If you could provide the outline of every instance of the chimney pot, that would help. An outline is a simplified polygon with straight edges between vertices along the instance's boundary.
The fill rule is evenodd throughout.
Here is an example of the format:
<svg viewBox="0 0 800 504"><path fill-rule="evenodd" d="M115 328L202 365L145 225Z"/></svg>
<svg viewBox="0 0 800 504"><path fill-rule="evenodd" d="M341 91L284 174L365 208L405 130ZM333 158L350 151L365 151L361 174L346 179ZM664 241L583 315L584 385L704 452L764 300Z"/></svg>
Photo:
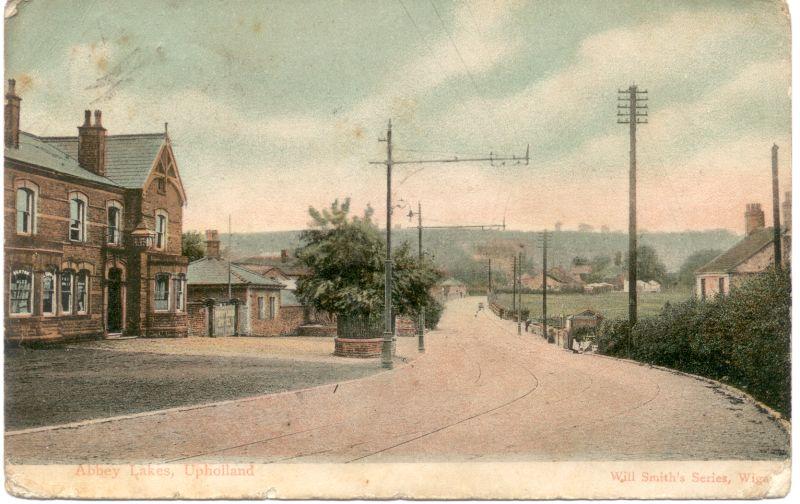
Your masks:
<svg viewBox="0 0 800 504"><path fill-rule="evenodd" d="M14 95L15 95L15 79L8 79L8 89L7 94Z"/></svg>
<svg viewBox="0 0 800 504"><path fill-rule="evenodd" d="M94 111L94 116L95 120L94 125L95 127L100 128L102 127L102 123L101 119L102 117L102 113L99 109Z"/></svg>
<svg viewBox="0 0 800 504"><path fill-rule="evenodd" d="M91 125L91 111L89 110L85 110L85 117L83 127L90 127Z"/></svg>

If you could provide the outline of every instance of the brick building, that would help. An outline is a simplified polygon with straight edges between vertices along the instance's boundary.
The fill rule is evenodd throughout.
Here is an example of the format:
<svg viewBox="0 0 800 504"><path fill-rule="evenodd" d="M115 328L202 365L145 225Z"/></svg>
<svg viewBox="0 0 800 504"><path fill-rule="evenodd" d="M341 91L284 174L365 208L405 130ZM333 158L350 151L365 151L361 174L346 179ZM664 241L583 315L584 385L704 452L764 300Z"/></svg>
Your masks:
<svg viewBox="0 0 800 504"><path fill-rule="evenodd" d="M75 137L42 137L20 130L21 98L15 94L14 81L10 80L5 99L4 201L5 219L5 340L18 342L106 337L124 334L149 337L182 337L188 334L185 302L187 259L181 255L182 210L187 201L167 131L155 134L107 135L100 111L87 111Z"/></svg>
<svg viewBox="0 0 800 504"><path fill-rule="evenodd" d="M303 309L286 289L286 285L274 277L261 274L234 262L230 264L221 258L219 237L217 230L207 230L206 235L206 257L188 264L188 293L190 316L192 321L190 333L194 336L272 336L296 333L297 329L303 322ZM230 296L228 290L230 280Z"/></svg>

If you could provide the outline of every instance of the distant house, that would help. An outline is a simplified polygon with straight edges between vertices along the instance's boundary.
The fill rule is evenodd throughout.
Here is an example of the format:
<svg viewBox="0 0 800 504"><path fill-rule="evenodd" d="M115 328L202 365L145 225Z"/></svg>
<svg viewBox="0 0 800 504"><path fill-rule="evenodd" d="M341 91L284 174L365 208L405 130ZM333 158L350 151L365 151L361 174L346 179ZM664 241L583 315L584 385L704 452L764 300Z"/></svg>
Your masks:
<svg viewBox="0 0 800 504"><path fill-rule="evenodd" d="M453 278L449 278L438 285L439 291L443 299L446 300L461 298L467 296L467 287L465 283Z"/></svg>
<svg viewBox="0 0 800 504"><path fill-rule="evenodd" d="M637 280L637 292L642 293L654 293L661 292L661 285L658 281L654 280L646 281L641 280ZM629 281L624 279L623 284L623 292L629 292Z"/></svg>
<svg viewBox="0 0 800 504"><path fill-rule="evenodd" d="M772 227L765 227L764 213L760 204L748 204L745 213L745 238L723 253L695 271L695 294L703 299L719 294L728 294L732 285L736 285L751 276L760 273L774 263L774 233ZM782 233L783 241L783 256L787 262L790 254L791 227L791 195L787 192L783 207L786 226Z"/></svg>
<svg viewBox="0 0 800 504"><path fill-rule="evenodd" d="M597 283L592 283L584 285L584 292L590 294L598 294L606 292L614 291L614 285L610 283L604 282L599 282Z"/></svg>
<svg viewBox="0 0 800 504"><path fill-rule="evenodd" d="M218 232L210 229L206 234L207 257L189 263L187 276L190 326L190 336L270 336L294 333L303 321L303 313L292 293L284 293L287 285L275 278L265 276L235 263L230 263L220 257ZM231 295L227 294L230 282ZM288 303L285 307L284 300Z"/></svg>
<svg viewBox="0 0 800 504"><path fill-rule="evenodd" d="M571 289L578 290L582 288L582 282L573 278L570 274L561 268L556 267L548 270L547 277L547 290L558 291ZM523 282L523 286L535 290L541 290L543 285L542 273L531 276Z"/></svg>
<svg viewBox="0 0 800 504"><path fill-rule="evenodd" d="M583 282L587 279L585 278L592 273L592 266L587 264L588 265L573 265L569 272L570 276L577 282Z"/></svg>

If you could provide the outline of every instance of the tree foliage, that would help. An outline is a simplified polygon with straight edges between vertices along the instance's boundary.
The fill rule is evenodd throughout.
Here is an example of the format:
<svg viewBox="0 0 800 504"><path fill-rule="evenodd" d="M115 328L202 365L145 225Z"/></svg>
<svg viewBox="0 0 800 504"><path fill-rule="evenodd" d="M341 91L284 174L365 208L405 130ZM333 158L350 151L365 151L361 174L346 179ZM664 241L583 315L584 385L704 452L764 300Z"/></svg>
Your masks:
<svg viewBox="0 0 800 504"><path fill-rule="evenodd" d="M680 303L666 305L658 316L640 320L632 330L626 321L610 320L603 323L598 334L598 350L602 353L628 357L644 362L665 366L727 382L741 388L782 413L790 415L790 396L791 280L789 271L771 269L732 289L729 295L704 301L695 299Z"/></svg>
<svg viewBox="0 0 800 504"><path fill-rule="evenodd" d="M329 313L374 316L382 312L384 305L384 262L386 254L386 247L378 228L372 221L373 210L368 206L362 216L350 216L350 198L342 202L334 201L329 208L318 210L310 207L309 213L313 220L310 228L301 233L302 246L298 252L298 259L311 270L311 275L298 283L298 296L304 302ZM393 277L392 302L395 313L403 315L414 315L432 301L428 290L442 277L427 258L420 261L411 253L409 245L405 243L393 251Z"/></svg>
<svg viewBox="0 0 800 504"><path fill-rule="evenodd" d="M695 280L694 272L699 268L707 263L722 253L720 250L714 249L705 249L696 252L689 256L680 267L677 280L679 284L687 286L693 285Z"/></svg>
<svg viewBox="0 0 800 504"><path fill-rule="evenodd" d="M667 271L665 264L661 260L653 247L644 245L637 247L637 279L644 281L656 280L660 283L664 283ZM627 257L625 260L625 268L628 269L629 261Z"/></svg>
<svg viewBox="0 0 800 504"><path fill-rule="evenodd" d="M201 258L205 256L205 245L202 234L199 232L190 230L183 233L181 238L182 254L188 258L190 262Z"/></svg>

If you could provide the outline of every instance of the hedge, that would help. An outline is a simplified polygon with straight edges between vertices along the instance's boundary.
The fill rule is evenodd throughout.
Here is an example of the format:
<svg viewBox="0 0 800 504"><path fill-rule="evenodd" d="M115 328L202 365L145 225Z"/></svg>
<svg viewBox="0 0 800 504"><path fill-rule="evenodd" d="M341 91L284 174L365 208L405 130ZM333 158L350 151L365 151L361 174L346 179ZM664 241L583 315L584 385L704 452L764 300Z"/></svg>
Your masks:
<svg viewBox="0 0 800 504"><path fill-rule="evenodd" d="M643 362L668 367L718 380L740 388L788 417L791 415L790 391L791 369L791 280L789 271L772 268L762 274L756 275L731 290L730 294L703 301L695 299L680 303L665 305L658 316L642 319L631 329L625 320L605 320L597 332L598 351L605 354L629 358Z"/></svg>

